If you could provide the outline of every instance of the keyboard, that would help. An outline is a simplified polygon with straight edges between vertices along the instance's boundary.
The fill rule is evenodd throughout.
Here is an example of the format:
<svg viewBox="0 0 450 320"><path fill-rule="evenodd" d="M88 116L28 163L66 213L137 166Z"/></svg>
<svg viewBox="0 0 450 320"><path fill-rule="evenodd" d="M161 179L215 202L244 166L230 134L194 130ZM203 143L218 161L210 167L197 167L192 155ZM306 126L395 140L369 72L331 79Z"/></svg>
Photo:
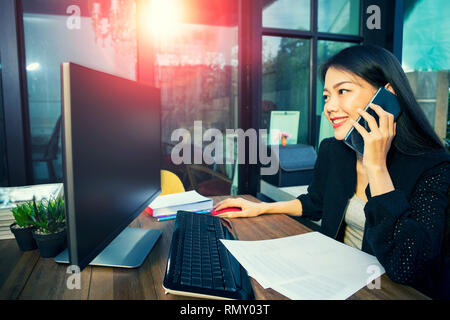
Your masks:
<svg viewBox="0 0 450 320"><path fill-rule="evenodd" d="M202 214L185 211L178 211L176 217L163 286L167 293L177 294L207 298L247 300L254 299L254 295L247 272L224 246L219 239L230 239L235 240L233 236L221 222L220 218L207 214Z"/></svg>

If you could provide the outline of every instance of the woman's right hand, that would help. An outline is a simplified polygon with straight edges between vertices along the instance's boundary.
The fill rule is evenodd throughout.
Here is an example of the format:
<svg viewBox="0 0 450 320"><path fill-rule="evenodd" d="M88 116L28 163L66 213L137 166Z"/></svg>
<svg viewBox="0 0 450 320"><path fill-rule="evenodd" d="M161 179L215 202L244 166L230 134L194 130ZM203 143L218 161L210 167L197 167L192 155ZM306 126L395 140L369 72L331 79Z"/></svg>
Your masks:
<svg viewBox="0 0 450 320"><path fill-rule="evenodd" d="M241 198L228 198L216 204L213 209L219 210L230 207L239 207L243 211L238 211L228 212L221 214L217 215L218 217L225 218L251 217L255 217L263 213L263 202L259 203L254 202Z"/></svg>

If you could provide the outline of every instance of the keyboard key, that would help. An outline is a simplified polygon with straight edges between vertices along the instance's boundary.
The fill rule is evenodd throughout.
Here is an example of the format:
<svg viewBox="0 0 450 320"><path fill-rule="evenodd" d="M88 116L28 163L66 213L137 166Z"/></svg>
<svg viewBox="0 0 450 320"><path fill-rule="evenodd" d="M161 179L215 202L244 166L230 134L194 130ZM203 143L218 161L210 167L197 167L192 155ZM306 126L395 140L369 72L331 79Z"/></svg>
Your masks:
<svg viewBox="0 0 450 320"><path fill-rule="evenodd" d="M201 277L194 277L193 275L191 283L192 287L193 286L201 287L202 285L202 281Z"/></svg>
<svg viewBox="0 0 450 320"><path fill-rule="evenodd" d="M191 278L189 277L181 277L180 283L183 285L191 285Z"/></svg>
<svg viewBox="0 0 450 320"><path fill-rule="evenodd" d="M224 290L223 281L222 279L218 279L214 278L213 281L213 285L214 289Z"/></svg>
<svg viewBox="0 0 450 320"><path fill-rule="evenodd" d="M212 278L203 278L202 281L202 286L206 288L211 289L213 288L213 285Z"/></svg>

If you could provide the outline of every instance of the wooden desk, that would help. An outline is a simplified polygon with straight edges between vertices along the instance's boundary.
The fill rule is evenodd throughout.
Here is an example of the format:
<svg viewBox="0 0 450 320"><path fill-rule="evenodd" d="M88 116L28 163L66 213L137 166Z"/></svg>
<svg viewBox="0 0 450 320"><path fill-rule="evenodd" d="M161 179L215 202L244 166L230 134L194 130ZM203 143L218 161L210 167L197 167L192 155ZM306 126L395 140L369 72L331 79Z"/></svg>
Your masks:
<svg viewBox="0 0 450 320"><path fill-rule="evenodd" d="M52 259L40 258L38 250L23 252L19 250L15 240L0 240L0 299L153 299L188 299L188 297L165 294L162 285L175 220L160 222L146 215L142 214L129 226L162 230L162 235L142 266L136 269L126 269L88 266L81 273L81 289L67 289L66 283L69 275L66 271L67 265L56 264ZM311 230L285 215L264 215L254 218L228 220L233 232L238 239L245 240L261 240L301 234ZM351 299L427 299L427 297L410 287L400 285L393 282L384 274L381 278L381 289L369 290L366 286L349 298ZM264 290L255 280L251 279L255 294L257 299L288 299L272 289ZM228 197L213 197L215 203ZM248 200L257 201L253 196L242 196Z"/></svg>

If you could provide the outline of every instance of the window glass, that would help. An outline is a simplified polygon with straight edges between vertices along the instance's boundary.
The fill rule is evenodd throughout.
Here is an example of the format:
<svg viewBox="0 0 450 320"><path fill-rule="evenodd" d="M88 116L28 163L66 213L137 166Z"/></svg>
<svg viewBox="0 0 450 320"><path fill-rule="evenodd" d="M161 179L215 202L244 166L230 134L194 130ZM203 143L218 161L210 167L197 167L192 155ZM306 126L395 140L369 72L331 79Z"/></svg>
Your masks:
<svg viewBox="0 0 450 320"><path fill-rule="evenodd" d="M450 97L449 93L450 47L448 40L450 36L450 21L448 17L448 10L444 10L448 5L448 1L443 0L427 1L417 1L405 0L402 57L402 66L412 87L416 100L423 110L427 118L439 137L444 140L446 147L450 150L450 134L449 109Z"/></svg>
<svg viewBox="0 0 450 320"><path fill-rule="evenodd" d="M215 2L204 0L194 4L190 1L178 1L176 8L162 2L158 5L153 5L150 9L151 20L159 22L149 24L147 41L152 45L154 85L161 88L162 114L163 168L177 174L182 181L186 190L193 189L206 196L235 194L237 190L237 140L234 134L227 134L226 129L237 129L238 81L238 11L237 1ZM172 151L184 146L191 151L190 163L185 162L178 164L174 161ZM178 136L172 141L172 135L178 129L183 129L186 139L184 144ZM210 128L219 133L211 139L206 139L205 134ZM158 17L165 17L163 21Z"/></svg>
<svg viewBox="0 0 450 320"><path fill-rule="evenodd" d="M5 128L4 110L3 103L2 75L2 71L1 56L0 59L0 162L0 187L8 186L9 184L7 170L6 145Z"/></svg>
<svg viewBox="0 0 450 320"><path fill-rule="evenodd" d="M448 10L442 10L448 6L448 1L444 0L426 1L417 1L405 0L405 6L403 36L402 65L406 72L415 70L420 71L445 70L450 70L450 19L448 19Z"/></svg>
<svg viewBox="0 0 450 320"><path fill-rule="evenodd" d="M341 34L355 35L359 35L360 13L360 0L318 0L318 28L319 32L325 32Z"/></svg>
<svg viewBox="0 0 450 320"><path fill-rule="evenodd" d="M316 121L316 127L319 128L318 133L317 142L317 146L319 146L321 141L325 138L329 137L334 136L334 129L325 117L323 113L324 109L323 90L324 84L321 78L321 67L323 63L324 63L335 54L346 48L350 46L356 45L355 43L343 42L330 41L324 40L319 40L317 48L318 52L317 67L317 76L316 83L317 81L316 92L316 113L315 117Z"/></svg>
<svg viewBox="0 0 450 320"><path fill-rule="evenodd" d="M276 134L276 130L288 130L287 134L295 138L289 137L287 143L297 144L298 143L306 144L308 140L309 124L309 92L310 82L309 78L310 74L310 40L281 37L263 36L262 69L262 97L261 128L268 129L269 139L269 143L273 143ZM294 111L299 113L297 126L291 127L296 115L290 111ZM284 115L275 111L289 111Z"/></svg>
<svg viewBox="0 0 450 320"><path fill-rule="evenodd" d="M134 0L100 2L61 0L57 2L46 0L23 0L23 17L25 41L30 123L32 150L33 174L35 183L40 183L60 181L62 177L62 168L58 120L60 116L61 102L60 91L60 63L65 62L73 62L84 66L130 79L136 79L136 5ZM60 147L54 149L55 144Z"/></svg>
<svg viewBox="0 0 450 320"><path fill-rule="evenodd" d="M276 0L274 1L264 1L262 19L263 27L274 28L278 28L300 30L310 30L310 0Z"/></svg>

